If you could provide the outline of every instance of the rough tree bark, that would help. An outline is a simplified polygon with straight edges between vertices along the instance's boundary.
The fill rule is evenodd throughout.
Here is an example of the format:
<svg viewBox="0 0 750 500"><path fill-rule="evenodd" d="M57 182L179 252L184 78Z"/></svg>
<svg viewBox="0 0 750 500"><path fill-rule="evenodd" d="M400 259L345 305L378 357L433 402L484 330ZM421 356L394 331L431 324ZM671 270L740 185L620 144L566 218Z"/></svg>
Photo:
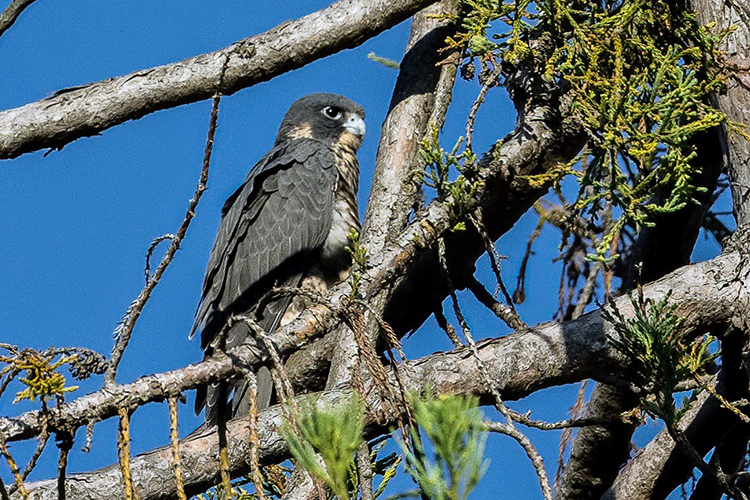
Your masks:
<svg viewBox="0 0 750 500"><path fill-rule="evenodd" d="M342 0L322 10L211 54L60 92L48 99L0 113L0 158L11 158L32 150L58 147L147 113L212 96L226 63L221 92L230 93L361 42L406 18L433 1L430 0ZM442 115L432 93L453 78L446 69L429 72L435 77L425 89L409 81L407 71L397 89L382 139L374 190L362 238L372 250L370 266L363 277L362 298L375 304L400 335L421 324L449 292L436 256L436 241L445 237L454 285L462 286L462 276L472 272L475 260L486 250L482 238L471 227L459 237L450 236L450 218L445 204L435 201L418 213L407 226L415 194L405 188L415 164L415 140L420 138L430 120ZM521 176L541 173L577 154L585 139L578 124L567 113L566 94L520 66L506 78L520 117L516 130L484 156L477 191L469 210L479 211L493 240L510 228L547 189L531 187ZM612 384L628 385L620 376L628 369L607 340L608 327L597 312L563 324L547 324L488 341L477 348L493 386L508 401L547 387L589 378ZM748 330L749 266L744 253L731 252L706 263L683 268L645 288L649 296L661 296L671 289L679 314L685 316L685 335L701 334L708 328ZM229 353L229 356L145 378L68 402L50 422L52 428L69 429L118 414L117 409L162 400L196 386L234 374L237 366L255 367L267 362L261 347ZM487 404L492 394L479 375L476 360L463 349L406 363L399 368L407 387L420 390L429 385L438 393L477 394ZM340 321L335 311L344 304L347 286L342 284L331 297L331 307L318 306L272 336L275 344L285 356L332 330ZM686 470L684 465L671 468L668 458L675 447L661 436L626 466L604 498L651 498L634 494L655 467L674 472L676 478ZM197 492L217 482L217 438L210 433L182 441L181 449L189 492ZM168 498L175 494L168 450L156 450L132 459L135 483L140 498ZM67 484L69 498L122 498L120 472L117 467L69 477ZM739 224L748 221L750 195L747 144L729 134L730 174ZM273 463L286 458L289 451L278 433L279 408L271 408L260 415L261 462ZM726 98L717 98L717 104L731 119L748 124L747 106L739 110L736 103L749 102L747 72L736 72ZM229 423L230 465L234 474L248 470L248 427L244 418ZM331 348L323 342L314 342L290 359L290 376L297 381L306 370L321 370ZM42 432L40 412L30 412L14 419L0 419L0 433L8 440L27 439ZM727 0L694 0L697 7L721 20L744 19L739 5ZM732 35L730 61L747 69L747 35ZM57 498L55 481L28 484L34 498ZM716 403L694 403L696 435L704 435L698 416ZM348 397L348 388L334 389L321 394L320 402ZM420 54L429 37L413 36L409 53ZM431 33L434 20L415 21L413 33ZM402 128L405 119L414 123L413 135L406 137ZM640 495L654 495L656 481L646 484ZM368 423L369 436L384 432L383 427ZM620 310L629 311L627 300L619 300ZM374 397L369 402L373 409L381 403ZM705 441L710 450L717 439ZM410 64L404 70L420 67Z"/></svg>
<svg viewBox="0 0 750 500"><path fill-rule="evenodd" d="M627 369L624 359L608 340L613 331L597 311L562 324L547 323L500 338L487 340L478 344L478 358L492 378L492 387L487 387L479 373L476 359L464 348L408 362L399 367L399 374L407 390L422 392L429 386L435 393L474 394L487 404L493 400L492 389L498 390L505 400L515 400L545 388L588 378L611 382ZM685 336L698 335L711 325L729 325L742 318L750 303L750 262L738 253L729 253L710 261L685 267L645 288L646 296L658 299L671 290L680 315L685 317ZM218 456L217 441L214 431L182 440L180 450L183 459L186 488L194 493L219 481L218 463L211 457ZM135 488L142 500L169 498L176 492L168 447L134 457L131 461ZM83 500L122 498L120 470L115 465L101 470L69 477L66 484L70 497ZM281 422L280 408L276 406L261 413L259 419L260 463L276 463L288 457L288 448L278 432ZM248 471L248 419L240 418L228 423L229 460L232 473L239 474ZM56 480L26 484L35 499L57 498ZM315 399L323 404L334 402L350 394L346 388L319 393ZM388 432L387 424L395 422L396 415L390 412L388 421L380 426L368 421L367 434L372 436ZM383 407L375 391L365 391L369 408L378 410ZM633 313L628 297L617 301L618 308L626 315ZM391 383L397 383L391 371Z"/></svg>
<svg viewBox="0 0 750 500"><path fill-rule="evenodd" d="M724 113L729 121L744 127L745 135L750 121L750 46L750 12L746 2L731 0L690 0L690 6L697 13L699 21L705 26L715 22L715 33L734 28L721 42L719 49L725 52L728 76L726 93L714 96L716 107ZM729 163L727 167L727 174L730 179L735 217L738 227L750 223L750 141L740 135L734 127L730 127L724 138L729 154Z"/></svg>
<svg viewBox="0 0 750 500"><path fill-rule="evenodd" d="M324 9L293 21L286 22L264 33L250 37L218 51L201 55L175 63L139 71L123 76L60 91L51 97L0 113L0 159L13 158L25 153L46 148L58 149L78 138L95 135L108 128L156 111L209 98L217 91L227 95L264 81L344 49L354 47L406 19L436 0L341 0Z"/></svg>

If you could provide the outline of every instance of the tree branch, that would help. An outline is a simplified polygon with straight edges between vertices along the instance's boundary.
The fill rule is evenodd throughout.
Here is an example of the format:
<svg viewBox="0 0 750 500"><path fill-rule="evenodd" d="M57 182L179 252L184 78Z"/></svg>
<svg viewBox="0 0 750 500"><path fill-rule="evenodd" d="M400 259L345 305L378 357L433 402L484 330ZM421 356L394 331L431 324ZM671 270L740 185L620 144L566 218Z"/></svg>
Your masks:
<svg viewBox="0 0 750 500"><path fill-rule="evenodd" d="M15 22L24 10L36 0L13 0L9 6L0 15L0 36L2 36Z"/></svg>
<svg viewBox="0 0 750 500"><path fill-rule="evenodd" d="M406 19L436 0L341 0L326 8L293 21L286 22L264 33L250 37L218 51L204 54L175 63L135 72L131 74L61 91L49 98L0 113L0 159L14 158L24 153L46 148L58 149L76 139L97 134L108 128L156 111L209 98L214 94L224 62L228 62L221 93L226 95L303 66L315 60L345 49L354 47Z"/></svg>
<svg viewBox="0 0 750 500"><path fill-rule="evenodd" d="M445 39L456 31L456 25L434 17L438 14L446 13L456 15L458 11L457 1L445 0L426 8L414 17L406 49L387 116L382 127L376 160L375 172L363 228L361 241L371 255L379 254L402 233L415 206L419 204L421 189L413 174L422 170L419 142L424 138L431 125L441 126L451 97L456 73L456 65L439 66L439 50L445 46ZM333 355L326 358L332 361L327 387L332 387L349 380L356 360L357 347L351 332L345 330L333 333L336 337ZM379 314L383 314L391 289L385 289L379 294L368 299L368 304ZM379 330L374 319L369 317L368 330L373 334L369 340L375 345Z"/></svg>
<svg viewBox="0 0 750 500"><path fill-rule="evenodd" d="M725 68L728 73L726 93L713 96L714 105L727 116L729 123L725 126L724 143L725 152L729 157L727 172L731 186L735 219L738 227L750 223L750 141L747 136L747 128L750 124L750 61L750 27L743 19L742 4L720 0L691 0L688 2L697 15L699 20L704 26L712 24L714 33L730 30L724 37L717 48L726 54Z"/></svg>
<svg viewBox="0 0 750 500"><path fill-rule="evenodd" d="M550 323L477 344L477 354L484 368L492 377L490 388L479 375L476 360L463 348L405 363L399 371L406 389L422 391L427 386L437 393L475 394L485 405L494 403L493 391L500 391L504 400L515 400L545 388L589 378L607 381L624 369L622 357L609 344L607 334L612 331L597 312L566 323ZM645 295L656 298L671 290L678 314L685 317L686 333L701 333L708 325L725 324L737 319L750 302L750 292L745 285L739 254L733 252L710 261L685 267L645 288ZM234 373L232 363L226 358L208 360L179 370L142 378L134 383L100 391L64 405L51 416L50 429L61 422L78 422L115 415L120 407L160 400L189 388ZM184 440L181 449L185 473L184 482L188 493L210 486L218 480L218 469L214 459L218 454L216 437L210 434ZM171 446L132 459L133 481L141 498L163 498L165 491L176 492L170 458ZM120 471L115 467L83 475L73 476L66 482L70 498L120 498ZM257 430L260 442L259 458L262 464L286 459L286 446L276 431L280 422L279 408L275 407L259 415ZM249 422L239 419L228 424L230 464L233 474L245 473L248 465ZM18 418L0 420L0 431L11 441L34 435L34 423L39 424L39 412L30 412ZM29 484L43 498L55 498L56 481ZM380 415L382 409L376 391L366 391L372 415ZM329 402L345 396L347 391L330 391L316 399ZM242 354L236 361L247 366L258 366L260 358ZM624 296L616 304L625 315L631 310L630 301ZM370 436L387 430L370 427ZM389 423L395 421L395 415L389 415Z"/></svg>

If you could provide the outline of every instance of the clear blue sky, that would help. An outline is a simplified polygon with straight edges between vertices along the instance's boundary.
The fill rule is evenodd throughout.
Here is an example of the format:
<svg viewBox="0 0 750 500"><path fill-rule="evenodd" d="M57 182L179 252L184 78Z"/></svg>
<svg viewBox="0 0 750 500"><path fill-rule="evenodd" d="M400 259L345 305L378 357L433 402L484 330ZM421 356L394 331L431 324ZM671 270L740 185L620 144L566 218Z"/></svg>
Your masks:
<svg viewBox="0 0 750 500"><path fill-rule="evenodd" d="M42 151L0 164L3 181L0 185L0 261L5 269L0 287L0 340L24 347L83 346L109 354L114 328L143 285L144 252L155 237L177 230L198 178L211 103L202 102L159 112L105 131L101 136L81 139L45 157ZM344 94L365 106L369 133L359 154L362 170L360 201L362 214L369 194L379 132L397 73L367 59L369 51L400 61L409 28L408 21L353 50L346 51L223 99L209 185L186 240L145 310L120 369L119 381L126 382L145 374L181 367L202 358L198 343L187 338L223 202L272 143L281 118L292 101L308 93L325 91ZM219 2L176 0L119 2L38 0L0 40L0 109L8 109L46 97L57 90L128 73L222 48L233 42L328 5L328 1L285 2L226 0ZM517 446L505 438L492 437L487 445L491 468L472 498L495 498L499 490L516 499L542 498L532 468ZM537 253L528 272L527 301L519 310L530 325L550 319L556 307L560 266L549 263L556 254L559 234L547 230L535 245ZM512 129L516 116L502 88L494 91L478 116L475 149L482 152ZM133 420L133 450L136 454L168 442L166 406L154 403L137 411ZM116 462L115 421L97 424L92 454L80 453L81 433L71 457L69 471L84 471ZM527 215L499 244L507 286L513 286L526 241L537 220ZM533 409L537 418L562 419L575 397L576 387L548 390L514 406L521 410ZM479 84L460 82L443 136L447 146L464 133L465 118ZM430 319L424 328L405 342L408 357L416 357L451 348ZM461 295L477 337L494 336L507 331L494 316L479 309L468 296ZM552 475L557 457L558 434L529 433L543 454ZM48 448L32 480L54 476L56 449ZM186 434L200 423L189 404L181 408L181 434ZM34 406L27 404L11 405L11 393L0 399L0 415L14 415ZM33 447L15 443L11 449L24 465ZM84 384L71 398L99 387L100 378ZM718 251L709 240L699 257L708 258ZM0 462L0 477L10 482L8 468ZM411 487L405 473L396 489ZM487 273L485 282L492 288L492 277Z"/></svg>

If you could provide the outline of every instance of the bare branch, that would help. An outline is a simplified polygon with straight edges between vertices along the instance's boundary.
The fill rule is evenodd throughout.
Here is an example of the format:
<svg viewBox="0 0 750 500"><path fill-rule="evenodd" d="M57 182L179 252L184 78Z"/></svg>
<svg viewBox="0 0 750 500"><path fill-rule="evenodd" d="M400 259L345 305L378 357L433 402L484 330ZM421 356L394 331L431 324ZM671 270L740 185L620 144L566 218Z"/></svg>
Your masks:
<svg viewBox="0 0 750 500"><path fill-rule="evenodd" d="M2 455L6 462L13 476L15 485L20 494L25 500L29 497L29 493L27 489L19 469L15 460L8 449L7 444L4 437L0 434L0 455Z"/></svg>
<svg viewBox="0 0 750 500"><path fill-rule="evenodd" d="M146 260L147 264L145 273L147 277L146 285L130 306L124 318L115 331L116 342L112 352L112 356L105 377L105 385L111 385L115 383L116 373L123 354L129 343L134 327L144 307L165 271L172 261L182 242L195 215L195 211L207 186L209 170L218 118L218 114L221 94L217 93L214 95L201 171L196 189L189 203L186 213L180 226L175 235L170 235L171 243L166 253L155 271L153 276L149 277L148 266L149 258L154 246L153 242L149 248ZM221 88L226 68L227 59L216 83L217 88Z"/></svg>
<svg viewBox="0 0 750 500"><path fill-rule="evenodd" d="M492 88L498 85L498 79L500 75L500 71L499 68L494 68L486 77L480 77L480 81L484 78L481 89L470 110L466 126L466 149L473 150L472 145L472 141L475 119L480 107L484 102L487 92Z"/></svg>
<svg viewBox="0 0 750 500"><path fill-rule="evenodd" d="M476 358L469 355L465 348L405 363L400 370L403 386L408 390L420 391L429 386L437 393L477 394L484 403L494 403L493 391L500 392L505 400L515 399L547 387L589 378L605 379L623 369L621 356L608 344L607 332L609 327L596 312L563 324L549 323L501 338L481 342L476 345ZM678 313L684 316L687 330L701 332L707 325L726 323L748 308L748 291L738 276L740 259L738 254L727 254L711 261L682 268L665 279L644 288L647 297L657 297L672 289L672 299L680 306ZM62 406L59 414L71 417L73 412L98 411L108 407L115 413L112 403L129 404L123 396L141 394L141 400L156 400L186 389L187 381L193 386L208 382L223 367L225 376L233 369L229 361L209 360L171 373L173 383L164 387L160 383L167 373L148 377L127 386L114 386L115 395L104 390ZM191 494L218 481L218 466L212 457L218 456L216 435L208 434L184 440L182 446L186 493ZM144 500L163 494L164 490L176 491L169 447L134 458L131 462L134 484ZM115 468L68 478L67 486L77 499L96 498L121 498L119 470ZM287 455L286 445L275 430L280 424L280 409L275 407L261 413L258 418L259 459L262 464L283 460ZM250 424L246 418L227 423L229 462L234 475L248 471ZM47 482L29 485L40 498L54 498L53 487ZM317 400L330 402L349 393L338 390L319 395ZM381 409L379 397L374 391L367 391L369 408ZM477 359L491 377L491 388L487 386L478 370ZM617 305L625 313L630 312L628 299L623 297ZM0 420L0 429L13 428L8 420ZM244 366L257 366L259 361L256 356L254 364L242 359ZM396 415L389 413L389 422L395 421ZM87 398L88 408L81 401ZM19 436L8 434L10 440Z"/></svg>
<svg viewBox="0 0 750 500"><path fill-rule="evenodd" d="M72 439L66 439L59 447L56 486L57 496L58 500L66 500L66 482L69 453L72 446Z"/></svg>
<svg viewBox="0 0 750 500"><path fill-rule="evenodd" d="M228 60L226 75L220 92L227 95L300 67L341 50L354 47L406 19L435 0L341 0L326 8L293 21L286 22L264 33L247 38L223 49L167 65L139 71L124 76L61 91L49 98L0 113L0 159L13 158L25 153L45 148L59 148L76 139L97 134L108 128L156 111L209 98L216 92L216 84L224 64Z"/></svg>
<svg viewBox="0 0 750 500"><path fill-rule="evenodd" d="M485 424L490 432L500 433L509 436L519 443L526 453L533 465L538 477L543 496L545 500L552 500L553 497L548 476L541 456L526 436L511 425L494 422L486 422Z"/></svg>
<svg viewBox="0 0 750 500"><path fill-rule="evenodd" d="M554 430L567 429L579 427L585 427L595 425L603 426L610 425L618 425L626 422L626 419L606 420L601 420L585 418L574 418L553 422L549 422L531 419L529 413L522 414L507 407L507 411L514 421L526 426L542 430Z"/></svg>
<svg viewBox="0 0 750 500"><path fill-rule="evenodd" d="M24 10L36 0L13 0L9 6L0 15L0 36L2 36L15 22Z"/></svg>
<svg viewBox="0 0 750 500"><path fill-rule="evenodd" d="M500 319L512 328L516 329L520 329L526 326L517 313L511 306L503 304L496 300L474 276L470 276L467 281L467 287L479 302L489 309Z"/></svg>

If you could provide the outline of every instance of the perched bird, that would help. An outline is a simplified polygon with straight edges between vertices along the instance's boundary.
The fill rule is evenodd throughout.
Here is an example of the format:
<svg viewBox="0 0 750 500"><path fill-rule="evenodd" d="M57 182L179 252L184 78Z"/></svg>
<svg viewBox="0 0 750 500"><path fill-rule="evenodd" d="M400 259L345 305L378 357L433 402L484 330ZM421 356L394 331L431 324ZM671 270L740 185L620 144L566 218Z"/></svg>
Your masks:
<svg viewBox="0 0 750 500"><path fill-rule="evenodd" d="M294 319L306 305L304 299L288 297L275 300L258 312L256 305L261 298L275 286L304 286L320 291L345 278L350 266L350 257L346 250L349 232L359 228L357 198L359 166L356 154L365 133L364 108L341 95L323 93L306 96L294 102L282 121L273 147L251 170L244 182L227 200L222 210L222 219L208 263L194 328L201 331L201 346L207 359L219 348L217 335L231 315L246 314L256 315L258 323L268 333ZM226 418L247 414L250 403L244 378L214 384L199 390L196 401L196 413L204 407L207 425L214 425L222 408L227 407ZM261 409L270 405L273 387L268 370L264 368L258 372L258 404ZM251 338L252 334L245 323L237 323L226 335L224 349L228 351ZM231 404L225 404L232 394Z"/></svg>

